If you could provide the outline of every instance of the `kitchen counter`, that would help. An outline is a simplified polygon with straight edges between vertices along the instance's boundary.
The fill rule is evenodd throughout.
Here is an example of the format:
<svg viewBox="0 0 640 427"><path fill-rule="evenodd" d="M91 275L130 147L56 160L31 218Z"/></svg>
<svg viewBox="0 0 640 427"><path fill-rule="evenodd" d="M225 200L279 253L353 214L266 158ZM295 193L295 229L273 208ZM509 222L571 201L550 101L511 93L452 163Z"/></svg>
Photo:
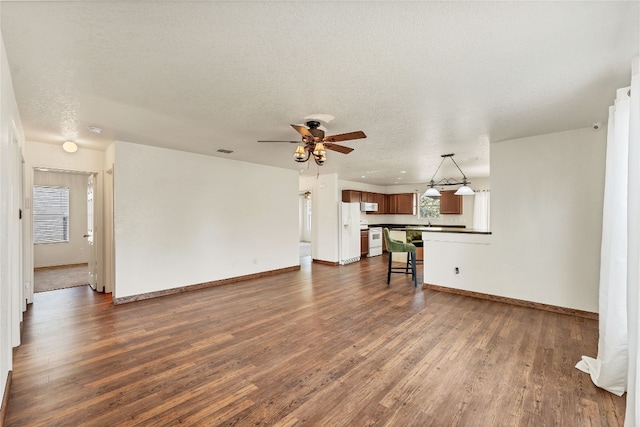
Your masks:
<svg viewBox="0 0 640 427"><path fill-rule="evenodd" d="M437 227L452 228L465 228L465 225L461 225L457 224L453 225L437 224L438 225L416 224L407 224L405 223L401 224L397 224L379 223L377 224L369 224L369 227L380 227L392 229L412 228L433 228Z"/></svg>
<svg viewBox="0 0 640 427"><path fill-rule="evenodd" d="M468 228L452 227L443 227L432 226L428 227L395 227L391 229L398 231L409 231L432 232L451 233L474 234L483 234L488 235L493 234L489 231L480 231Z"/></svg>

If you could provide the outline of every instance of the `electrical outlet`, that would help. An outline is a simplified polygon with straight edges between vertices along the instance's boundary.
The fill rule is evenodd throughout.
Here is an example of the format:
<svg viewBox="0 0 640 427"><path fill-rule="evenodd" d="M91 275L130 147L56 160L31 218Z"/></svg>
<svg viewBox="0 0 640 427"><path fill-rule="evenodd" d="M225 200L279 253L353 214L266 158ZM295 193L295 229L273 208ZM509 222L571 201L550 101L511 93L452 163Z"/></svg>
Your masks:
<svg viewBox="0 0 640 427"><path fill-rule="evenodd" d="M455 267L455 274L459 274L459 268L457 267Z"/></svg>

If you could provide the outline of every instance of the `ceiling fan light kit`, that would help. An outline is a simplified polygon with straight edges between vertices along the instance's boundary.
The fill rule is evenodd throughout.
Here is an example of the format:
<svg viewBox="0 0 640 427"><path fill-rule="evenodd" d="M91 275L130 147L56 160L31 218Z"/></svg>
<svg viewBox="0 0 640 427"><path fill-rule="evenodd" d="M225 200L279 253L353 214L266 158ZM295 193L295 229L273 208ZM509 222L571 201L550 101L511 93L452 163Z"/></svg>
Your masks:
<svg viewBox="0 0 640 427"><path fill-rule="evenodd" d="M438 197L441 195L436 186L444 186L463 185L453 194L465 196L475 194L474 190L468 186L469 182L467 178L453 158L454 154L441 155L442 160L432 177L429 183L429 188L425 191L424 196L431 197ZM448 158L451 160L462 175L462 180L451 178L444 178L436 182L434 179L436 175L443 163Z"/></svg>
<svg viewBox="0 0 640 427"><path fill-rule="evenodd" d="M322 166L326 161L326 150L330 150L339 152L343 154L347 154L354 150L352 148L336 144L335 141L343 141L356 139L367 138L363 131L359 131L329 136L325 137L325 132L320 128L320 122L314 120L306 121L307 127L299 125L290 124L302 137L302 141L257 141L260 142L287 142L299 144L296 148L293 155L295 161L301 163L308 161L312 157L317 165Z"/></svg>
<svg viewBox="0 0 640 427"><path fill-rule="evenodd" d="M308 159L308 152L306 151L304 146L300 145L298 146L297 146L295 151L294 154L294 160L297 162L306 162Z"/></svg>
<svg viewBox="0 0 640 427"><path fill-rule="evenodd" d="M326 158L326 152L323 148L322 143L318 143L314 148L307 146L303 146L301 145L297 146L294 152L294 159L296 162L303 163L308 161L312 156L316 164L321 165L325 164Z"/></svg>

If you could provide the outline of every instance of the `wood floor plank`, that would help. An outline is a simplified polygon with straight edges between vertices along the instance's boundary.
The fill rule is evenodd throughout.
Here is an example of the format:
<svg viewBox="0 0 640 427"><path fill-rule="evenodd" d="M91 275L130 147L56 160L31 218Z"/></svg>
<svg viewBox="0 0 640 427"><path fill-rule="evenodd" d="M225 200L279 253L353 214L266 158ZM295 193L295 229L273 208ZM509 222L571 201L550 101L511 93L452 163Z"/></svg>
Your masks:
<svg viewBox="0 0 640 427"><path fill-rule="evenodd" d="M15 352L13 375L6 416L6 426L169 426L173 425L286 426L327 425L336 426L529 426L560 425L623 426L625 400L595 387L588 376L573 367L583 354L593 355L597 352L598 321L413 287L410 278L399 275L386 285L386 255L343 266L303 263L300 271L126 304L112 306L109 296L80 287L36 294L24 320L23 343Z"/></svg>

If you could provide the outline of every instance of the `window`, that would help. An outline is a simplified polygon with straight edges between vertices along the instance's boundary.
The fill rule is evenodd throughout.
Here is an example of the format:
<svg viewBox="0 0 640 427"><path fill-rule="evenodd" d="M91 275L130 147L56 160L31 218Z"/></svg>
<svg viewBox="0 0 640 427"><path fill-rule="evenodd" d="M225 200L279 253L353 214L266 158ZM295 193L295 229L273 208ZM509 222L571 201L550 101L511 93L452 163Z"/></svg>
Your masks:
<svg viewBox="0 0 640 427"><path fill-rule="evenodd" d="M43 243L60 243L69 241L69 187L34 186L33 205L33 233L34 243L38 244Z"/></svg>
<svg viewBox="0 0 640 427"><path fill-rule="evenodd" d="M423 219L432 218L440 218L440 198L436 197L432 197L424 196L424 194L419 194L419 218L425 218Z"/></svg>

